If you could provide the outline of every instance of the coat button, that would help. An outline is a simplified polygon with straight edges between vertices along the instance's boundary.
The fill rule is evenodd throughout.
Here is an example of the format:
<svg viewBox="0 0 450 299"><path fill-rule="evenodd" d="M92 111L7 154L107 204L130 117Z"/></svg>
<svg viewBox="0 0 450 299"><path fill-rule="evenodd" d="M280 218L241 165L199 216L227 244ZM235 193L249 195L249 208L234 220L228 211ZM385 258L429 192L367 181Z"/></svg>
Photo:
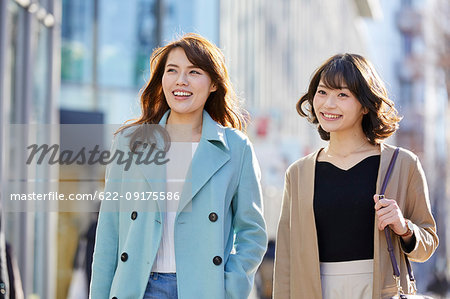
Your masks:
<svg viewBox="0 0 450 299"><path fill-rule="evenodd" d="M112 297L112 299L117 299L117 297Z"/></svg>
<svg viewBox="0 0 450 299"><path fill-rule="evenodd" d="M128 254L125 252L121 254L121 260L122 262L126 262L128 258Z"/></svg>
<svg viewBox="0 0 450 299"><path fill-rule="evenodd" d="M215 256L213 259L213 263L218 266L219 265L222 263L222 258L219 256Z"/></svg>
<svg viewBox="0 0 450 299"><path fill-rule="evenodd" d="M134 210L131 214L131 219L134 220L137 218L138 213L135 211Z"/></svg>
<svg viewBox="0 0 450 299"><path fill-rule="evenodd" d="M212 222L216 222L218 218L218 215L215 213L213 212L209 214L209 220Z"/></svg>

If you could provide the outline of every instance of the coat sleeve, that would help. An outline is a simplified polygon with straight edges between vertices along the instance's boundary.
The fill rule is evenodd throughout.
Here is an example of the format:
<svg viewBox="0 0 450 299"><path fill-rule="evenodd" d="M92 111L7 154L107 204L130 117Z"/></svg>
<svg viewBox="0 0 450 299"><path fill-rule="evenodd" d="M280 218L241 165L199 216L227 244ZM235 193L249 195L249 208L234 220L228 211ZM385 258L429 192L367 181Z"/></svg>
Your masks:
<svg viewBox="0 0 450 299"><path fill-rule="evenodd" d="M436 224L431 212L428 188L424 172L420 163L416 156L408 185L405 214L404 216L412 222L414 227L414 234L416 241L414 248L407 254L410 259L415 262L424 262L429 259L437 247L439 242L436 229Z"/></svg>
<svg viewBox="0 0 450 299"><path fill-rule="evenodd" d="M279 221L276 242L276 248L274 269L273 299L279 299L290 298L290 229L291 201L290 182L289 171L286 172L284 190L281 213Z"/></svg>
<svg viewBox="0 0 450 299"><path fill-rule="evenodd" d="M267 238L266 227L263 215L263 210L262 195L260 183L260 169L251 145L248 142L243 152L241 168L237 190L232 201L233 217L233 226L235 237L234 243L235 253L231 253L225 265L225 286L226 298L233 299L247 298L251 291L254 281L254 277L258 267L261 262L267 247Z"/></svg>
<svg viewBox="0 0 450 299"><path fill-rule="evenodd" d="M102 200L99 215L97 227L95 244L92 267L92 275L90 289L90 298L94 299L109 298L110 291L117 263L118 255L119 233L119 223L118 202L110 200ZM121 168L115 162L111 162L106 166L105 181L105 187L104 192L105 198L110 195L113 197L115 192L120 192L121 180L123 172ZM118 136L116 136L111 147L111 152L113 155L117 148Z"/></svg>

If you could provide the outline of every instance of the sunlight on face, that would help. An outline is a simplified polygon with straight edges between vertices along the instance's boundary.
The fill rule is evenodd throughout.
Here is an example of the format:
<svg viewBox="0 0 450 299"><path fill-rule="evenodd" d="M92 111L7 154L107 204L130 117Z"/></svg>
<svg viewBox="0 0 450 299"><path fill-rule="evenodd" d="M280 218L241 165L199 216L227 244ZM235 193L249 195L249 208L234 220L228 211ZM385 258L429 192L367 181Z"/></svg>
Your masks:
<svg viewBox="0 0 450 299"><path fill-rule="evenodd" d="M197 119L202 117L202 112L205 104L211 92L216 90L215 86L212 82L208 73L198 67L193 65L188 59L184 50L180 47L172 49L168 56L162 80L163 91L168 104L171 109L171 117L187 118Z"/></svg>
<svg viewBox="0 0 450 299"><path fill-rule="evenodd" d="M341 132L351 130L362 130L362 120L365 110L357 98L345 85L338 89L327 88L321 79L313 100L313 105L316 116L321 126L325 131L330 133L335 132Z"/></svg>

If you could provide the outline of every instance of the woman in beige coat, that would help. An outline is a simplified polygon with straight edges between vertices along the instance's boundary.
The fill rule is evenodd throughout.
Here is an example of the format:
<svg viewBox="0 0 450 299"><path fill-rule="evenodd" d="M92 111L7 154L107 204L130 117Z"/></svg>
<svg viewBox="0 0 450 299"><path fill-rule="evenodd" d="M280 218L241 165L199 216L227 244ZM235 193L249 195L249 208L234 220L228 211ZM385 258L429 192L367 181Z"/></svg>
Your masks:
<svg viewBox="0 0 450 299"><path fill-rule="evenodd" d="M332 56L315 73L310 83L308 91L297 103L297 110L299 114L318 126L321 138L328 141L328 145L292 164L286 172L284 196L278 230L275 264L274 299L299 298L385 298L395 295L397 290L383 230L387 225L391 228L395 255L399 263L403 290L409 290L404 252L411 261L424 262L432 255L438 245L435 222L431 213L427 185L423 170L417 157L409 151L401 149L385 193L385 198L379 198L382 181L395 148L382 142L396 131L400 118L382 82L370 62L358 55L345 54Z"/></svg>

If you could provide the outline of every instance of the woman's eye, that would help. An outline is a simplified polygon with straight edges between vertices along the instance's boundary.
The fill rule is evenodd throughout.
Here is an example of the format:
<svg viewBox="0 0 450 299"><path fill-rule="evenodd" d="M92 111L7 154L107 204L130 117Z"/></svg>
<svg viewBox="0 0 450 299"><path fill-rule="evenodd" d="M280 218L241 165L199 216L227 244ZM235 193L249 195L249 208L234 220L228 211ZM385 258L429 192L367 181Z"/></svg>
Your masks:
<svg viewBox="0 0 450 299"><path fill-rule="evenodd" d="M327 94L326 93L326 92L322 90L318 90L317 93L323 95Z"/></svg>
<svg viewBox="0 0 450 299"><path fill-rule="evenodd" d="M165 71L167 72L175 72L175 69L170 68Z"/></svg>
<svg viewBox="0 0 450 299"><path fill-rule="evenodd" d="M347 97L349 96L345 93L340 93L339 96L342 97Z"/></svg>
<svg viewBox="0 0 450 299"><path fill-rule="evenodd" d="M193 70L190 72L193 74L201 74L199 71Z"/></svg>

